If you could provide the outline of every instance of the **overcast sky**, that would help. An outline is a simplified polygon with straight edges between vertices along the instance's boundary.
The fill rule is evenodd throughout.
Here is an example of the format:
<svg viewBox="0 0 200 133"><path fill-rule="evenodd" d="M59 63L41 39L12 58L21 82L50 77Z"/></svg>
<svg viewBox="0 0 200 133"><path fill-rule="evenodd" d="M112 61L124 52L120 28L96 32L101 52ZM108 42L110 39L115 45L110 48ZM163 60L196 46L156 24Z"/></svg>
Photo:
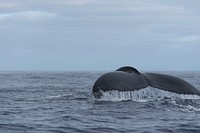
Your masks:
<svg viewBox="0 0 200 133"><path fill-rule="evenodd" d="M200 0L108 0L0 0L0 71L11 70L64 70L68 71L109 70L113 70L123 66L133 66L140 70L200 70Z"/></svg>

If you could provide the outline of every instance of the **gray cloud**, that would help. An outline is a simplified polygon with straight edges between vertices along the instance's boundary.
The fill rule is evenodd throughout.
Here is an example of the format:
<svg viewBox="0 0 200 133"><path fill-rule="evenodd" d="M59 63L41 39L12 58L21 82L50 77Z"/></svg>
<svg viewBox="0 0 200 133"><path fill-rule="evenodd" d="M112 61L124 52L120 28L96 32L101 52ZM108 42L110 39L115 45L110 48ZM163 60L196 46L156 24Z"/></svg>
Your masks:
<svg viewBox="0 0 200 133"><path fill-rule="evenodd" d="M17 12L9 13L4 13L0 14L0 20L5 20L9 21L10 20L14 20L19 21L17 20L24 21L39 21L46 20L55 16L57 14L53 13L50 13L42 11L25 11L21 12Z"/></svg>
<svg viewBox="0 0 200 133"><path fill-rule="evenodd" d="M40 69L47 69L54 70L58 69L67 70L77 70L82 69L87 70L92 67L95 69L112 69L121 65L134 65L143 69L153 70L157 69L168 70L182 70L186 69L195 70L199 69L200 64L193 61L194 57L199 55L200 45L199 47L200 37L200 23L199 8L200 2L193 0L189 1L185 0L166 1L160 0L149 1L143 0L125 0L127 1L113 0L109 1L105 0L61 0L51 1L47 0L37 1L17 0L19 1L3 0L0 3L0 58L5 65L0 65L0 69ZM24 65L24 61L29 62L29 66ZM52 58L51 62L48 58ZM9 59L4 59L5 56ZM55 64L60 64L59 67ZM51 65L53 67L47 67Z"/></svg>

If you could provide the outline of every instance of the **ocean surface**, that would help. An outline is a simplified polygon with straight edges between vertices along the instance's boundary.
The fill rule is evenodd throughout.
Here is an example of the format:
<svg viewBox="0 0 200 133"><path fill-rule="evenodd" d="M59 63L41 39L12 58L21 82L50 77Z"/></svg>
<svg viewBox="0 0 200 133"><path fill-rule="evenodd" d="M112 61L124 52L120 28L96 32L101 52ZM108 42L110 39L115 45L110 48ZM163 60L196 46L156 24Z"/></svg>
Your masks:
<svg viewBox="0 0 200 133"><path fill-rule="evenodd" d="M148 87L142 90L133 92L118 92L116 91L105 93L101 100L97 100L91 95L93 83L105 72L0 72L0 133L71 133L101 133L106 132L123 133L131 133L135 132L142 133L172 133L195 133L193 132L200 133L200 96L194 95L182 95L156 89L157 88ZM200 72L180 72L172 71L170 72L157 72L160 73L169 74L184 79L200 90Z"/></svg>

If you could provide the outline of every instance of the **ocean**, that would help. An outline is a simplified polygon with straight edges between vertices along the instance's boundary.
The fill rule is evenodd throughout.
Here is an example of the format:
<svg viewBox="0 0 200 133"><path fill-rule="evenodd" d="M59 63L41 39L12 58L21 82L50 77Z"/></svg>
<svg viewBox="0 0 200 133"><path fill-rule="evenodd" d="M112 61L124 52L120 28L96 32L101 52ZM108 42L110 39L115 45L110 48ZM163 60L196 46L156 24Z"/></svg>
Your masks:
<svg viewBox="0 0 200 133"><path fill-rule="evenodd" d="M98 100L93 97L92 93L92 87L97 78L106 72L39 72L29 72L25 72L0 72L0 133L66 133L70 132L75 133L101 133L105 132L122 133L157 133L191 133L200 133L200 96L194 95L182 95L160 90L155 88L149 87L139 91L131 92L119 92L115 91L104 94L102 98ZM184 79L193 85L198 89L200 89L200 72L181 72L177 71L163 72L156 72L158 73L169 74Z"/></svg>

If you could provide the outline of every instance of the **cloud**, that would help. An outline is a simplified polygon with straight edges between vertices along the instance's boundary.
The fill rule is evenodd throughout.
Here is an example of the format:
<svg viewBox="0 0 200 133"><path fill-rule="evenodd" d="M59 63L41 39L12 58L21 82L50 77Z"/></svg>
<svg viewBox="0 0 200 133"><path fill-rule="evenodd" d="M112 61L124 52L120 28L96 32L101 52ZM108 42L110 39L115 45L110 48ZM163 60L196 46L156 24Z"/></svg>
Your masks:
<svg viewBox="0 0 200 133"><path fill-rule="evenodd" d="M163 59L169 60L174 57L186 56L187 50L193 54L187 54L187 58L193 59L192 55L196 52L197 57L199 56L200 28L200 12L199 8L200 2L195 1L179 0L169 1L155 0L151 1L145 0L128 0L124 1L118 0L50 0L35 1L19 0L15 1L11 0L1 0L0 5L0 47L1 60L8 62L2 58L8 56L7 52L17 49L16 55L25 57L29 57L28 52L37 53L32 55L44 64L49 57L54 57L57 61L62 54L64 61L57 62L63 66L68 67L68 60L77 60L77 66L87 66L88 62L98 61L93 64L97 66L108 63L112 66L122 64L129 64L134 63L143 68L151 69L150 61L154 60L155 64L159 68L160 64L165 63L161 67L173 66L173 62L167 62ZM42 53L44 53L49 56L43 59ZM82 63L79 63L84 56L86 57ZM192 45L191 50L187 49ZM104 60L104 63L97 63ZM182 59L176 59L175 62ZM3 49L6 51L2 54ZM113 62L108 61L113 59ZM14 64L10 66L16 66Z"/></svg>
<svg viewBox="0 0 200 133"><path fill-rule="evenodd" d="M10 3L12 2L8 3L4 2L0 2L0 9L7 9L14 8L19 4L15 3Z"/></svg>
<svg viewBox="0 0 200 133"><path fill-rule="evenodd" d="M21 20L25 21L29 20L40 21L48 19L53 17L57 15L55 13L51 13L43 11L23 11L21 12L5 13L1 13L0 16L0 20Z"/></svg>
<svg viewBox="0 0 200 133"><path fill-rule="evenodd" d="M86 4L96 1L94 0L58 0L57 2L56 0L55 3L59 4L72 5L78 6L82 5L86 5ZM53 2L53 3L54 3L54 2Z"/></svg>
<svg viewBox="0 0 200 133"><path fill-rule="evenodd" d="M188 35L190 36L185 36L177 38L176 41L185 43L194 42L199 42L200 40L200 35Z"/></svg>

